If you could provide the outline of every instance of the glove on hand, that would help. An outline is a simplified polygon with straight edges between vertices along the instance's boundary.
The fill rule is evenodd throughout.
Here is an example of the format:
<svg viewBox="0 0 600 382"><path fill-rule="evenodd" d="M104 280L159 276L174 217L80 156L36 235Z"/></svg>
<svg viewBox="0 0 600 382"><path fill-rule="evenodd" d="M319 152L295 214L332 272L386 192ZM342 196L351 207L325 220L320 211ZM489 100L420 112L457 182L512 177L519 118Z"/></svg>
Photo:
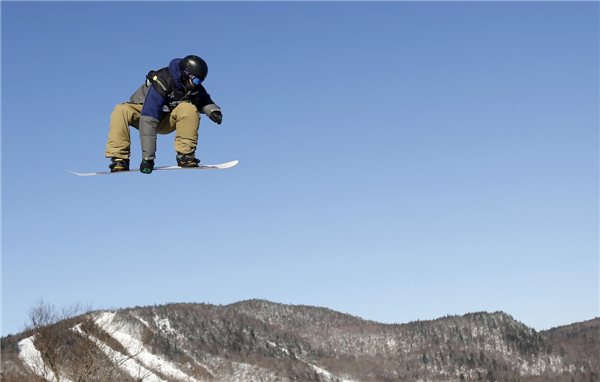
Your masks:
<svg viewBox="0 0 600 382"><path fill-rule="evenodd" d="M144 174L151 174L153 170L154 166L154 160L142 160L141 164L140 165L140 172L142 172Z"/></svg>
<svg viewBox="0 0 600 382"><path fill-rule="evenodd" d="M211 120L219 125L223 122L222 121L223 117L221 112L217 110L211 113L209 117Z"/></svg>

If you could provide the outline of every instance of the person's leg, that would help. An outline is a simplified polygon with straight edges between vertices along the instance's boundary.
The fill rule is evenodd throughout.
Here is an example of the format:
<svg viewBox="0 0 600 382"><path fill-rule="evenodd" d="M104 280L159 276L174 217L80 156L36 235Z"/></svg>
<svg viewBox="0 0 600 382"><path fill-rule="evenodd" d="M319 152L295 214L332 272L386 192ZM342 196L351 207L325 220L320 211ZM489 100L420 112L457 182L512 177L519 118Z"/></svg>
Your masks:
<svg viewBox="0 0 600 382"><path fill-rule="evenodd" d="M127 103L123 103L116 106L111 116L109 132L105 155L108 158L114 158L129 159L130 155L130 147L131 146L129 125L138 126L141 110L143 105Z"/></svg>
<svg viewBox="0 0 600 382"><path fill-rule="evenodd" d="M197 108L193 104L185 102L180 104L172 111L169 123L176 129L175 144L174 142L176 152L181 155L194 155L198 141L198 134L200 119Z"/></svg>

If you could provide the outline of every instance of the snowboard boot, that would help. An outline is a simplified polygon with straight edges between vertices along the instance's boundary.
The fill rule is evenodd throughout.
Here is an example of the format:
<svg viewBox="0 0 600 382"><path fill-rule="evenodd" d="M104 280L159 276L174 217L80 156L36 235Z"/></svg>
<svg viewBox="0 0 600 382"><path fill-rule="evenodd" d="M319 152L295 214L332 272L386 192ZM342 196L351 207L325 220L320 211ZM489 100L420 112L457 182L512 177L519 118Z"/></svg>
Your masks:
<svg viewBox="0 0 600 382"><path fill-rule="evenodd" d="M129 159L115 158L110 158L112 163L109 166L111 172L128 171L129 169Z"/></svg>
<svg viewBox="0 0 600 382"><path fill-rule="evenodd" d="M177 163L179 167L199 167L199 164L200 160L196 158L195 157L195 153L193 152L189 154L185 154L177 153L176 160L177 158Z"/></svg>

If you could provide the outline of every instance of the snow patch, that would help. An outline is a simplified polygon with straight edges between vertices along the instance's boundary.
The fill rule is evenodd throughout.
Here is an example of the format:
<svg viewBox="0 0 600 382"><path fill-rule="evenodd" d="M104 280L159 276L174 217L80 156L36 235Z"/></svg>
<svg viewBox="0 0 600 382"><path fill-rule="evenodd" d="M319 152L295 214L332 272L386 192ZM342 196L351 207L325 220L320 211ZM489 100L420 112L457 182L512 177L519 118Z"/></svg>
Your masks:
<svg viewBox="0 0 600 382"><path fill-rule="evenodd" d="M34 341L34 335L18 342L18 349L19 353L18 356L26 367L27 367L35 374L50 382L54 382L57 380L54 374L45 364L42 358L41 352L35 348ZM67 382L71 382L71 381L61 376L59 380Z"/></svg>
<svg viewBox="0 0 600 382"><path fill-rule="evenodd" d="M165 317L166 318L161 318L155 315L153 318L154 322L159 329L170 334L173 334L177 332L171 327L169 319Z"/></svg>
<svg viewBox="0 0 600 382"><path fill-rule="evenodd" d="M98 339L92 336L85 334L78 325L74 330L78 330L81 334L85 335L98 346L98 348L122 370L137 380L143 380L149 382L168 382L163 380L149 370L144 367L137 362L135 360L131 355L125 355L116 351Z"/></svg>
<svg viewBox="0 0 600 382"><path fill-rule="evenodd" d="M148 328L150 328L150 327L149 323L140 317L134 314L131 315L143 324Z"/></svg>
<svg viewBox="0 0 600 382"><path fill-rule="evenodd" d="M96 323L102 327L109 335L120 343L127 351L131 355L136 354L136 359L148 369L156 370L167 377L192 382L199 382L199 381L181 371L169 361L163 359L159 356L152 354L144 347L143 343L131 335L127 333L128 325L119 323L114 321L116 313L104 312L96 319Z"/></svg>

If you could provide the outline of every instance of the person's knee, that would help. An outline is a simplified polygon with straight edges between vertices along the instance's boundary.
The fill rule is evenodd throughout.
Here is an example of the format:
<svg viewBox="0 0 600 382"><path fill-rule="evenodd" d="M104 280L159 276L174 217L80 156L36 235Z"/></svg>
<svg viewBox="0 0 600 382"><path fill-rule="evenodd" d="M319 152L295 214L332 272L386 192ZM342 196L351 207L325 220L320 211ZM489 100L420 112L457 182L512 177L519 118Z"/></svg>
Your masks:
<svg viewBox="0 0 600 382"><path fill-rule="evenodd" d="M111 116L111 125L120 126L134 126L137 130L139 119L139 111L127 103L125 103L116 105L113 112Z"/></svg>
<svg viewBox="0 0 600 382"><path fill-rule="evenodd" d="M193 119L200 119L197 108L193 104L185 102L180 104L179 104L174 112L177 116L177 120L188 119L186 118Z"/></svg>
<svg viewBox="0 0 600 382"><path fill-rule="evenodd" d="M113 112L111 116L111 118L122 118L130 123L131 123L133 118L133 114L131 109L128 105L124 104L119 104L117 105L116 105Z"/></svg>
<svg viewBox="0 0 600 382"><path fill-rule="evenodd" d="M123 104L117 104L114 109L113 114L122 114L126 113L128 108L127 105Z"/></svg>

